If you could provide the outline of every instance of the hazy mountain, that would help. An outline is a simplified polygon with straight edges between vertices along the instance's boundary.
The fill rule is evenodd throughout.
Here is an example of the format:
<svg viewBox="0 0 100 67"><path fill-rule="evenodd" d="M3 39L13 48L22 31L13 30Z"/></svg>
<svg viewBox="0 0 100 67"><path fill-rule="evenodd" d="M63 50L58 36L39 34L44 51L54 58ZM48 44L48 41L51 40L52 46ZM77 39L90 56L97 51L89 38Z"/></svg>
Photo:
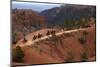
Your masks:
<svg viewBox="0 0 100 67"><path fill-rule="evenodd" d="M38 12L45 11L43 10L50 9L56 7L58 7L62 4L52 4L44 3L40 3L28 2L20 2L12 1L12 9L17 9L15 8L20 9L31 9Z"/></svg>
<svg viewBox="0 0 100 67"><path fill-rule="evenodd" d="M68 5L63 5L59 7L57 7L50 9L42 11L40 14L46 18L48 23L48 25L54 24L55 25L61 24L66 20L76 20L82 18L95 17L96 17L96 7L95 6L81 5L76 5L66 4Z"/></svg>

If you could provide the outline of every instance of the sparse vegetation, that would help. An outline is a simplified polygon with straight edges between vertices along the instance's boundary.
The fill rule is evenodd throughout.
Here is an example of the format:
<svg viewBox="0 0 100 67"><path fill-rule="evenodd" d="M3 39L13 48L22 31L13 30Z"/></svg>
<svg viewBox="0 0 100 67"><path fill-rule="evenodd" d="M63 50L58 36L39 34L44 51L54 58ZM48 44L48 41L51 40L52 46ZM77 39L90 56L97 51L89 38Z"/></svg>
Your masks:
<svg viewBox="0 0 100 67"><path fill-rule="evenodd" d="M58 41L58 37L54 34L51 35L53 36L49 38L49 41L56 42Z"/></svg>
<svg viewBox="0 0 100 67"><path fill-rule="evenodd" d="M82 36L78 38L78 40L81 44L85 44L86 42L86 38L88 34L88 32L87 31L83 31L82 35L80 35Z"/></svg>
<svg viewBox="0 0 100 67"><path fill-rule="evenodd" d="M67 52L67 56L66 57L65 62L73 62L74 58L74 56L73 52Z"/></svg>
<svg viewBox="0 0 100 67"><path fill-rule="evenodd" d="M20 46L16 46L15 50L14 48L12 52L14 53L12 53L13 61L18 62L23 62L24 60L23 61L24 55L24 54Z"/></svg>
<svg viewBox="0 0 100 67"><path fill-rule="evenodd" d="M87 31L83 31L83 35L86 37L88 34L88 32Z"/></svg>
<svg viewBox="0 0 100 67"><path fill-rule="evenodd" d="M33 46L34 48L38 48L38 46L34 45Z"/></svg>
<svg viewBox="0 0 100 67"><path fill-rule="evenodd" d="M75 29L82 27L82 28L87 27L89 27L89 24L87 19L85 18L81 18L77 20L65 20L64 25L63 23L62 28L65 28L66 30Z"/></svg>
<svg viewBox="0 0 100 67"><path fill-rule="evenodd" d="M87 19L85 18L81 18L80 21L80 26L82 27L86 27L86 26L88 23Z"/></svg>
<svg viewBox="0 0 100 67"><path fill-rule="evenodd" d="M78 40L81 44L85 44L86 42L86 41L85 37L80 37Z"/></svg>
<svg viewBox="0 0 100 67"><path fill-rule="evenodd" d="M49 42L50 41L55 45L53 46L57 46L59 43L62 47L63 46L62 39L58 36L57 36L54 34L51 35L53 36L49 38Z"/></svg>
<svg viewBox="0 0 100 67"><path fill-rule="evenodd" d="M15 44L16 44L17 40L16 42L16 33L12 33L12 43Z"/></svg>
<svg viewBox="0 0 100 67"><path fill-rule="evenodd" d="M51 45L51 48L55 49L57 51L57 54L58 54L59 58L63 58L63 53L59 50L58 45L61 45L62 48L64 48L63 43L62 43L62 40L57 36L55 34L52 34L52 37L51 38L49 38L50 43L52 43L50 44ZM51 49L51 55L52 55L52 49ZM52 45L51 44L52 44Z"/></svg>
<svg viewBox="0 0 100 67"><path fill-rule="evenodd" d="M39 49L40 54L41 54L43 50L41 49Z"/></svg>
<svg viewBox="0 0 100 67"><path fill-rule="evenodd" d="M13 30L12 39L13 39L12 43L17 45L12 45L12 57L13 63L18 62L18 64L22 62L23 63L28 64L32 63L35 64L54 63L70 62L79 61L87 61L93 56L95 56L95 51L96 47L94 43L95 41L96 43L96 38L94 41L95 33L94 35L95 23L95 18L92 18L89 20L90 17L95 17L95 12L94 8L92 9L93 5L92 7L86 6L79 6L71 5L71 6L66 4L58 7L54 7L48 10L44 9L46 10L42 11L40 9L39 13L37 10L33 9L12 9L12 26ZM73 8L68 8L71 7ZM20 46L15 46L18 45ZM77 8L79 9L76 9Z"/></svg>
<svg viewBox="0 0 100 67"><path fill-rule="evenodd" d="M64 33L64 34L65 37L69 37L73 35L70 33Z"/></svg>
<svg viewBox="0 0 100 67"><path fill-rule="evenodd" d="M84 51L81 55L81 59L83 62L87 61L88 57L86 51Z"/></svg>
<svg viewBox="0 0 100 67"><path fill-rule="evenodd" d="M63 27L67 29L68 30L72 29L74 24L73 21L69 20L65 20L64 25L63 23Z"/></svg>

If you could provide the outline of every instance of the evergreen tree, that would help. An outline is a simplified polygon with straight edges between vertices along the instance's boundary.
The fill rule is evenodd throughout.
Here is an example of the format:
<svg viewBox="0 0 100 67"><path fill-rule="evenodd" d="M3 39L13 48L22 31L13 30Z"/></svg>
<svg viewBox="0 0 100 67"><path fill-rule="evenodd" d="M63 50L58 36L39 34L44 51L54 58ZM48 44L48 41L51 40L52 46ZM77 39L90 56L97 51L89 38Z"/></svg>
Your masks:
<svg viewBox="0 0 100 67"><path fill-rule="evenodd" d="M12 51L13 53L12 52L13 61L18 62L23 62L24 54L20 46L16 46L16 48Z"/></svg>

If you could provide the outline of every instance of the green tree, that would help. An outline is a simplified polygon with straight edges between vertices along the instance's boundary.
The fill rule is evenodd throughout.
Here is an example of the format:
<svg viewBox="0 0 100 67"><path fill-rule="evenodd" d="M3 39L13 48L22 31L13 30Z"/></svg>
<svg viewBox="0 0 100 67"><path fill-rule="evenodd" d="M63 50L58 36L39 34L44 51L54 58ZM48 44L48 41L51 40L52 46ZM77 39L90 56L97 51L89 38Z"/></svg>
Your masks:
<svg viewBox="0 0 100 67"><path fill-rule="evenodd" d="M88 23L88 22L86 18L82 18L81 20L80 18L80 25L81 27L85 27Z"/></svg>
<svg viewBox="0 0 100 67"><path fill-rule="evenodd" d="M72 29L74 25L73 22L74 21L69 20L65 20L64 25L63 23L64 28L68 29L66 30Z"/></svg>
<svg viewBox="0 0 100 67"><path fill-rule="evenodd" d="M15 50L14 48L12 52L12 55L13 59L12 57L13 61L18 62L23 62L24 54L20 46L16 46Z"/></svg>

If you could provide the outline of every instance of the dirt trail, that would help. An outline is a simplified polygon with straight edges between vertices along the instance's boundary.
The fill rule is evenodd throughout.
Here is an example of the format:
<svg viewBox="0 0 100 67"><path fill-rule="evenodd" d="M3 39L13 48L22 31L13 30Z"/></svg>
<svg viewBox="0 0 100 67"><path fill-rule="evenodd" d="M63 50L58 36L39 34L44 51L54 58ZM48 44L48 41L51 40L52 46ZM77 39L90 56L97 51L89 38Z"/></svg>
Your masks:
<svg viewBox="0 0 100 67"><path fill-rule="evenodd" d="M36 43L37 42L44 40L45 40L51 37L53 35L47 35L49 36L44 36L35 40L32 41L32 39L27 41L28 42L24 43L20 42L15 45L18 45L22 47L31 45ZM66 31L62 31L55 34L56 35L58 36L63 34L66 33L76 32L77 31L86 30L88 28L79 28L81 29L77 29ZM91 28L92 28L92 27L91 26Z"/></svg>

